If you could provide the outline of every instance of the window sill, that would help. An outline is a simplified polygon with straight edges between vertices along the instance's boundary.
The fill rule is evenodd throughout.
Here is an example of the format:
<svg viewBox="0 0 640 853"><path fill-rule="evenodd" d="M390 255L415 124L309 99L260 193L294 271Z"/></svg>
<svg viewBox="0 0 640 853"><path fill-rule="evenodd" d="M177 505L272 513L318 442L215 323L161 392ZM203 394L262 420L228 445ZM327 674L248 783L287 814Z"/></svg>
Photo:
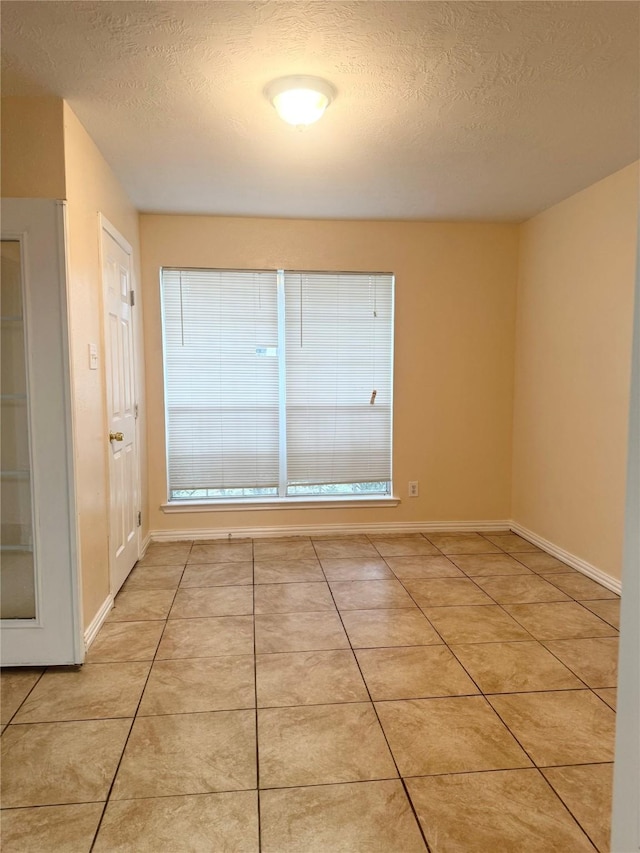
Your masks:
<svg viewBox="0 0 640 853"><path fill-rule="evenodd" d="M161 508L164 513L180 513L226 511L274 510L301 509L326 509L333 508L338 509L364 507L394 507L400 504L400 499L393 496L374 496L370 497L336 498L329 496L324 498L314 497L265 498L261 500L245 499L237 499L233 501L202 500L192 501L174 501L162 504Z"/></svg>

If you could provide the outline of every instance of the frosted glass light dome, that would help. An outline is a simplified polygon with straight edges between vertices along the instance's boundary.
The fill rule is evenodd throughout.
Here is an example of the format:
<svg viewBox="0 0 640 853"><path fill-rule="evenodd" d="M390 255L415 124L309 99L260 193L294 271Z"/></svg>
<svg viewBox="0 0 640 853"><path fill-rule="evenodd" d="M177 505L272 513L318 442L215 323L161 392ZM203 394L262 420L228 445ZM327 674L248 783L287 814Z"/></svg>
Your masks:
<svg viewBox="0 0 640 853"><path fill-rule="evenodd" d="M318 121L335 96L335 92L332 85L318 77L298 75L276 79L265 88L265 93L281 118L289 124L300 127L306 126Z"/></svg>

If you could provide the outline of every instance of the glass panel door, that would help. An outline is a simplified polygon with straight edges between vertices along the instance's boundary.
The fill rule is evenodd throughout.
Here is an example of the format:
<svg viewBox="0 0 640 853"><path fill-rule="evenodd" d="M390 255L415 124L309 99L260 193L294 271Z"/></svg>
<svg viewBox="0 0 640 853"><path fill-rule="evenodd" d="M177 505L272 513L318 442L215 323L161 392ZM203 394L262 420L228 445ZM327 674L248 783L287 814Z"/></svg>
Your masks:
<svg viewBox="0 0 640 853"><path fill-rule="evenodd" d="M1 198L0 271L2 275L0 287L1 349L0 385L1 559L0 662L2 666L36 666L77 664L83 662L85 650L81 614L78 570L71 376L69 358L65 203L51 199L13 199Z"/></svg>
<svg viewBox="0 0 640 853"><path fill-rule="evenodd" d="M32 513L31 471L29 437L28 400L21 244L15 240L2 240L1 245L1 278L0 301L1 331L0 341L1 359L0 379L1 419L0 462L2 491L0 541L1 554L0 573L0 619L36 619L36 609Z"/></svg>

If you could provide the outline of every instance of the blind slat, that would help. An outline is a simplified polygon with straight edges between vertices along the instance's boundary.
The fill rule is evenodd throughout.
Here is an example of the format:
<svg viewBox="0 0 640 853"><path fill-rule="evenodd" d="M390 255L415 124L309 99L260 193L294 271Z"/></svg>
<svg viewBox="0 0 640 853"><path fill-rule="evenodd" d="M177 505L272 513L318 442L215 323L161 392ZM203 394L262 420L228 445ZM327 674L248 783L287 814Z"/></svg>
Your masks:
<svg viewBox="0 0 640 853"><path fill-rule="evenodd" d="M278 280L276 271L168 270L162 271L162 293L169 490L278 488L280 411L278 333ZM286 410L287 486L389 482L391 478L393 276L384 274L284 272Z"/></svg>
<svg viewBox="0 0 640 853"><path fill-rule="evenodd" d="M162 277L169 490L204 488L216 489L272 487L278 483L278 425L277 278L275 272L230 272L211 270L164 270Z"/></svg>
<svg viewBox="0 0 640 853"><path fill-rule="evenodd" d="M334 483L391 481L391 416L393 276L344 273L285 273L287 377L287 470L290 483L316 485Z"/></svg>

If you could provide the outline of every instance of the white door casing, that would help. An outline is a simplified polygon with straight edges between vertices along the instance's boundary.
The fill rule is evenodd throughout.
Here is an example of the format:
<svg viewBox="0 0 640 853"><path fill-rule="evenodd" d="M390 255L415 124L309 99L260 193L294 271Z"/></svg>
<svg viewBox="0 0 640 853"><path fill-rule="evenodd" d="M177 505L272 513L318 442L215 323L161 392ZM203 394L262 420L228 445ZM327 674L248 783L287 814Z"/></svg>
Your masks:
<svg viewBox="0 0 640 853"><path fill-rule="evenodd" d="M135 381L135 339L133 325L132 286L132 251L130 246L105 218L100 216L104 305L104 364L106 383L107 415L107 432L105 439L108 450L109 484L109 535L110 591L115 597L139 556L139 475Z"/></svg>
<svg viewBox="0 0 640 853"><path fill-rule="evenodd" d="M638 853L640 849L640 427L640 231L637 253L628 448L624 554L623 561L617 707L616 746L614 774L611 853Z"/></svg>
<svg viewBox="0 0 640 853"><path fill-rule="evenodd" d="M66 207L64 202L47 199L2 199L2 239L20 241L28 396L28 425L31 463L33 543L35 574L35 619L4 619L0 623L1 653L1 666L78 664L83 662L85 649L82 633L76 516L72 406L68 321L66 242Z"/></svg>

